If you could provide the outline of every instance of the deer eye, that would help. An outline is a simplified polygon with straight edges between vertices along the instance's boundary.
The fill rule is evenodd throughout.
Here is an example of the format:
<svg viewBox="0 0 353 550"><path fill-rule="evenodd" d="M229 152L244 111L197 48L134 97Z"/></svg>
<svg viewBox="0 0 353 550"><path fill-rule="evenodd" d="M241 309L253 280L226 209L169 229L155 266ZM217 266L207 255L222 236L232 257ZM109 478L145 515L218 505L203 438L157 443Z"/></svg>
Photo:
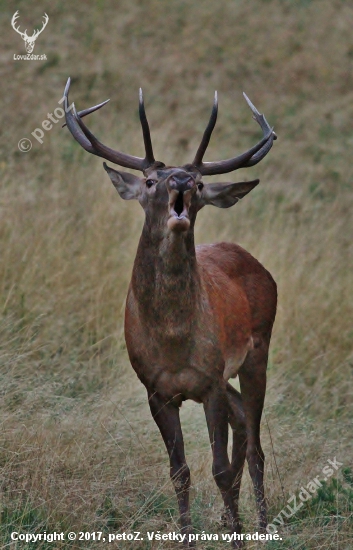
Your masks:
<svg viewBox="0 0 353 550"><path fill-rule="evenodd" d="M146 182L145 181L147 187L150 188L156 183L156 180L152 179L147 179Z"/></svg>
<svg viewBox="0 0 353 550"><path fill-rule="evenodd" d="M197 186L199 190L200 191L203 189L204 185L201 181L200 184L199 182Z"/></svg>

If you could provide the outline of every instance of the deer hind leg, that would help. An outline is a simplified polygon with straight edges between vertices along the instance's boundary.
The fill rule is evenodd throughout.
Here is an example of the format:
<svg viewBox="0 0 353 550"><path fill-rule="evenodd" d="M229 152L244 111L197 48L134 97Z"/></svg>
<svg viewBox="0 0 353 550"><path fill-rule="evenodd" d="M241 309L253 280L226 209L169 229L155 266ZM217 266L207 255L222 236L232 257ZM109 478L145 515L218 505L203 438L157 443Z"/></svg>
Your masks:
<svg viewBox="0 0 353 550"><path fill-rule="evenodd" d="M216 483L221 493L225 506L227 519L232 532L240 532L240 526L238 512L238 502L239 488L235 482L235 478L239 471L229 460L227 449L228 439L228 425L230 410L225 383L220 382L220 385L212 389L203 402L206 418L213 456L213 461L212 472ZM233 547L238 548L242 547L242 542L236 541Z"/></svg>
<svg viewBox="0 0 353 550"><path fill-rule="evenodd" d="M149 394L149 404L152 415L159 429L167 449L170 461L170 474L177 497L180 515L181 532L186 535L184 542L185 547L191 547L195 545L188 542L190 532L192 532L189 505L190 471L185 459L184 444L180 421L179 410L178 406L172 403L165 403L157 393Z"/></svg>
<svg viewBox="0 0 353 550"><path fill-rule="evenodd" d="M228 383L226 385L229 410L228 420L233 432L232 458L231 465L233 472L233 496L236 508L236 513L238 518L238 510L239 496L243 470L246 456L247 442L245 415L241 395L235 388ZM239 529L241 529L241 523L239 517L238 520Z"/></svg>
<svg viewBox="0 0 353 550"><path fill-rule="evenodd" d="M268 354L268 345L263 341L260 346L250 352L239 372L239 376L242 400L245 414L247 437L247 445L246 456L250 475L253 483L259 518L259 526L261 531L265 530L267 523L267 507L264 492L264 464L265 458L260 441L260 425L264 402L266 387L266 373Z"/></svg>

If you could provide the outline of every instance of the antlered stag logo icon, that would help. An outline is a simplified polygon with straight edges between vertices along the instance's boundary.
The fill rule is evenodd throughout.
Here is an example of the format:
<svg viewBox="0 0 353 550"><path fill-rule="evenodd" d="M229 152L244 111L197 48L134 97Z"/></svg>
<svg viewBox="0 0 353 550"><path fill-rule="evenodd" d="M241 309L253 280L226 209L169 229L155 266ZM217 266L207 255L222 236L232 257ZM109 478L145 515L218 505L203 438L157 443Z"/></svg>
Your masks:
<svg viewBox="0 0 353 550"><path fill-rule="evenodd" d="M49 17L45 12L44 19L41 30L34 30L32 36L27 36L27 30L21 32L18 26L16 29L16 21L19 17L19 13L17 10L12 19L11 24L14 30L22 37L25 42L26 51L29 53L32 53L35 45L35 41L39 35L44 29L49 21Z"/></svg>

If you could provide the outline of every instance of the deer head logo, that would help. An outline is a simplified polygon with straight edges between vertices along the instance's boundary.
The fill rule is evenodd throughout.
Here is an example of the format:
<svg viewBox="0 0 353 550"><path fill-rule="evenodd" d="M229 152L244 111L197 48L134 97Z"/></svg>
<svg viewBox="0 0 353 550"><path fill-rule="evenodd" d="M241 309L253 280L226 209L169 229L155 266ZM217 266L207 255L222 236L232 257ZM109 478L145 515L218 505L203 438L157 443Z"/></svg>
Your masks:
<svg viewBox="0 0 353 550"><path fill-rule="evenodd" d="M22 37L25 42L26 51L29 53L32 53L35 45L35 41L39 35L44 29L49 21L49 17L45 12L44 16L44 20L42 24L42 28L39 30L34 30L32 36L27 36L27 29L23 33L19 29L19 25L16 29L16 21L19 16L18 9L12 19L11 24L14 30Z"/></svg>

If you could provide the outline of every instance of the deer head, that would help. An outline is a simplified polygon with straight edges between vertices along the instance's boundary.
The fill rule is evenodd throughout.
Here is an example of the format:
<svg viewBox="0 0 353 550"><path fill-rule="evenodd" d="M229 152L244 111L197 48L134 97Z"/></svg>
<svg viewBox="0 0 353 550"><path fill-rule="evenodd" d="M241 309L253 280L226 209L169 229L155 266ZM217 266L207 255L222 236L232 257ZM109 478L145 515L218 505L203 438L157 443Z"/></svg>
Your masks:
<svg viewBox="0 0 353 550"><path fill-rule="evenodd" d="M18 26L16 29L15 23L19 16L18 9L12 19L11 23L14 30L22 37L25 42L26 51L29 53L32 53L35 45L35 41L39 35L44 29L49 21L49 17L45 12L44 19L41 30L34 30L32 36L29 37L27 34L27 29L23 32L20 31Z"/></svg>
<svg viewBox="0 0 353 550"><path fill-rule="evenodd" d="M125 154L111 149L100 142L83 123L82 118L86 113L81 115L76 112L74 105L70 111L68 98L70 79L68 79L64 94L65 101L66 123L73 136L85 150L121 166L143 172L144 178L126 172L113 170L104 163L104 167L120 196L126 200L137 199L146 213L146 223L163 231L182 233L193 228L197 212L206 205L212 205L221 208L228 208L248 193L258 184L259 180L246 182L205 184L202 180L203 176L228 173L237 169L255 165L268 153L277 136L246 95L244 96L253 113L253 117L259 124L263 132L263 137L257 144L241 155L230 159L212 162L202 162L216 122L218 109L217 93L216 91L210 119L194 159L192 163L177 167L167 166L154 158L150 133L141 88L139 99L139 112L145 147L145 157L141 158ZM101 107L101 104L87 110L87 114Z"/></svg>

